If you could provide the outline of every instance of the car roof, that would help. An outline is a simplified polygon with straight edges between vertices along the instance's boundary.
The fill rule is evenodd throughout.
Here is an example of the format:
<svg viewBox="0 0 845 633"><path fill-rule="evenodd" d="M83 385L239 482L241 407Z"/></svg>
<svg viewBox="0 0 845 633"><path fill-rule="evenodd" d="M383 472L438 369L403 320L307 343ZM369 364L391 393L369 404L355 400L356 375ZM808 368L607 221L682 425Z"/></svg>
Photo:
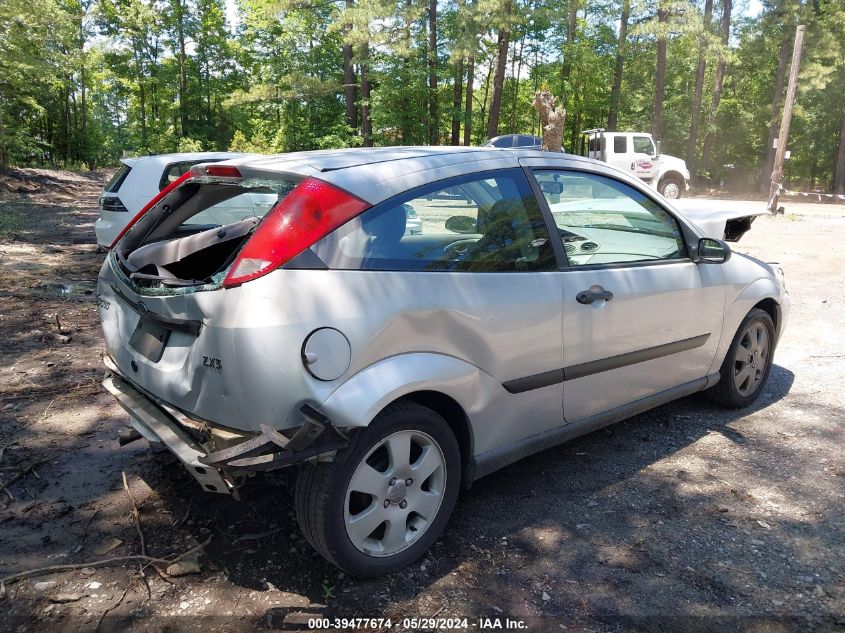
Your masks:
<svg viewBox="0 0 845 633"><path fill-rule="evenodd" d="M313 176L337 186L372 204L376 204L410 189L450 177L490 170L520 168L520 159L531 159L563 168L572 167L601 172L618 171L601 162L569 154L547 152L536 149L448 146L403 146L399 147L359 148L298 152L268 156L244 156L224 163L237 167L245 178L272 178L284 175L303 177Z"/></svg>
<svg viewBox="0 0 845 633"><path fill-rule="evenodd" d="M179 153L159 154L144 156L127 158L121 159L121 162L131 167L144 163L165 165L170 163L207 160L230 160L250 155L238 152L183 152Z"/></svg>

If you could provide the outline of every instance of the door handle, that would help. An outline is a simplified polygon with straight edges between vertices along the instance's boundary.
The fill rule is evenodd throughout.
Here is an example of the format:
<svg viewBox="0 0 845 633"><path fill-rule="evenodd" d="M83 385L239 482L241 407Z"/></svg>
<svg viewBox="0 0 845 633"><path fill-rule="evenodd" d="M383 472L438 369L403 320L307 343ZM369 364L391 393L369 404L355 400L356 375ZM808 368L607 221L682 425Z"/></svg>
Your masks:
<svg viewBox="0 0 845 633"><path fill-rule="evenodd" d="M597 290L590 289L579 292L576 296L576 302L586 305L594 303L595 301L602 300L608 301L612 300L614 296L612 292L604 289L600 286L593 286Z"/></svg>

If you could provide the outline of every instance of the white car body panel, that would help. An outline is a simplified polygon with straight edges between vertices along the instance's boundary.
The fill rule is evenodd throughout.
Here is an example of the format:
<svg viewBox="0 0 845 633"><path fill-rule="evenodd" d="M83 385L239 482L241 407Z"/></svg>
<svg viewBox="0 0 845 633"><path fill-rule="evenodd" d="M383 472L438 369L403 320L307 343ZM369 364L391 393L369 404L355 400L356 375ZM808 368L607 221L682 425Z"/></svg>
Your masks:
<svg viewBox="0 0 845 633"><path fill-rule="evenodd" d="M117 192L103 192L102 197L117 196L128 211L107 211L100 204L100 217L95 223L95 232L98 245L108 249L122 230L148 202L160 192L160 185L165 169L174 164L191 162L199 164L205 161L219 161L237 159L248 155L232 152L198 152L194 153L176 153L121 159L123 164L132 168ZM226 201L215 208L204 212L204 221L210 224L226 224L255 215L262 216L275 202L276 196L271 194L251 193Z"/></svg>

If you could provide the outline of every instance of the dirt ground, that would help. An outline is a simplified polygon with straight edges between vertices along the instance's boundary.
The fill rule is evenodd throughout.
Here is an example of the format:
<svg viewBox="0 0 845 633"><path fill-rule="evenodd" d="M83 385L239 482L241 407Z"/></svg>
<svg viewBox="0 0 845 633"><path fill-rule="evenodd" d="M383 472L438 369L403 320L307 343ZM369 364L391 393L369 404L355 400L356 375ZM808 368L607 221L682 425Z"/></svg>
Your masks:
<svg viewBox="0 0 845 633"><path fill-rule="evenodd" d="M309 629L309 616L391 618L394 630L432 629L402 620L414 617L465 618L468 630L477 629L481 617L504 628L506 617L531 631L845 631L845 303L841 292L845 284L845 206L785 203L786 216L759 220L736 249L783 265L794 304L766 391L751 411L719 410L699 394L526 459L484 479L463 494L446 533L426 557L408 569L370 582L346 577L319 557L301 538L292 513L290 488L284 475L261 479L244 492L242 500L204 493L168 454L141 441L119 449L114 435L126 416L101 388L103 348L95 308L93 286L102 258L93 245L97 195L107 175L28 171L21 174L33 186L23 193L8 184L0 192L0 481L10 484L0 491L0 576L38 567L89 562L88 567L7 583L0 599L0 631L80 631ZM137 561L97 568L92 562L142 553L158 558L173 557L207 541L198 558L200 573L173 577ZM138 536L122 472L138 505L144 544Z"/></svg>

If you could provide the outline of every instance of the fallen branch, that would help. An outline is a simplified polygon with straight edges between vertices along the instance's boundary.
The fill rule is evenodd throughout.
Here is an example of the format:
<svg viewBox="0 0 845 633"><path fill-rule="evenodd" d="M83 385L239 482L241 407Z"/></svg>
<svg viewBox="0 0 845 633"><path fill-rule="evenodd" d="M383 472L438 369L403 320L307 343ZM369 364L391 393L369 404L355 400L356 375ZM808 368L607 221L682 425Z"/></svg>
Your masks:
<svg viewBox="0 0 845 633"><path fill-rule="evenodd" d="M44 411L40 419L39 418L39 423L43 421L46 418L47 414L54 403L55 402L55 398L53 398Z"/></svg>
<svg viewBox="0 0 845 633"><path fill-rule="evenodd" d="M191 508L194 498L194 496L192 496L189 501L184 517L173 526L178 527L187 521L190 514Z"/></svg>
<svg viewBox="0 0 845 633"><path fill-rule="evenodd" d="M50 459L43 459L32 464L26 468L24 470L20 471L9 480L0 486L0 492L5 491L7 487L37 467L46 462Z"/></svg>
<svg viewBox="0 0 845 633"><path fill-rule="evenodd" d="M104 619L107 614L119 606L124 600L129 588L129 585L127 585L118 601L106 609L101 615L95 628L95 633L98 633Z"/></svg>
<svg viewBox="0 0 845 633"><path fill-rule="evenodd" d="M66 385L59 387L47 388L45 389L28 381L37 389L41 389L38 391L32 391L24 393L8 394L0 396L0 401L16 400L23 399L32 399L59 394L66 393L71 390L79 389L79 385ZM95 382L90 385L86 385L87 389L93 393L101 390L99 384ZM83 395L88 395L84 393Z"/></svg>
<svg viewBox="0 0 845 633"><path fill-rule="evenodd" d="M136 502L129 487L125 471L122 471L122 477L123 485L131 504L135 526L140 539L141 555L147 556L145 538L142 529L139 510Z"/></svg>
<svg viewBox="0 0 845 633"><path fill-rule="evenodd" d="M171 559L156 558L142 555L127 556L73 564L56 565L32 569L0 578L0 587L25 578L63 571L70 571L87 568L96 568L131 562L146 562L150 564L166 566L177 562L206 547L213 538L209 537L202 543Z"/></svg>
<svg viewBox="0 0 845 633"><path fill-rule="evenodd" d="M233 545L243 542L249 541L260 540L267 537L275 534L279 532L283 531L284 527L275 529L260 533L248 534L243 535L232 542Z"/></svg>
<svg viewBox="0 0 845 633"><path fill-rule="evenodd" d="M0 446L0 460L1 462L4 455L6 449L18 443L17 441L14 441Z"/></svg>

